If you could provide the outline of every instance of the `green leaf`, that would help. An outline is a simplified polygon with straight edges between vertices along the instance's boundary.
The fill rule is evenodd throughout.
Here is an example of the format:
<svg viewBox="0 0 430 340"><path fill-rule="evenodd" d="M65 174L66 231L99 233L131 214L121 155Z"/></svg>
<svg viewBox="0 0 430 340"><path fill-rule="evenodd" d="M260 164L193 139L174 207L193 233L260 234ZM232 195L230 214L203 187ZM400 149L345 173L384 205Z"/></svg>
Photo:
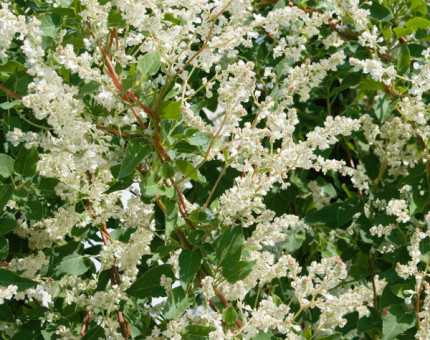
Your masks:
<svg viewBox="0 0 430 340"><path fill-rule="evenodd" d="M289 229L284 232L287 236L287 237L284 244L285 250L289 252L289 253L293 253L301 247L304 242L306 238L306 234L303 232Z"/></svg>
<svg viewBox="0 0 430 340"><path fill-rule="evenodd" d="M18 62L14 60L8 60L8 62L6 64L0 65L0 73L7 73L12 74L18 71L20 71L25 70L25 66Z"/></svg>
<svg viewBox="0 0 430 340"><path fill-rule="evenodd" d="M170 162L164 162L162 166L160 172L161 177L165 179L173 178L175 174L175 170L173 166Z"/></svg>
<svg viewBox="0 0 430 340"><path fill-rule="evenodd" d="M11 231L13 231L16 227L16 220L15 220L11 218L6 218L6 217L4 218L0 218L0 235L4 235Z"/></svg>
<svg viewBox="0 0 430 340"><path fill-rule="evenodd" d="M20 292L33 287L37 285L38 283L29 279L20 277L20 276L13 272L5 269L0 268L0 286L6 287L10 285L15 285L18 287L18 291Z"/></svg>
<svg viewBox="0 0 430 340"><path fill-rule="evenodd" d="M340 227L351 221L354 215L359 212L362 211L363 207L363 203L361 199L357 197L351 197L353 198L349 198L342 203L339 207L337 211L337 227Z"/></svg>
<svg viewBox="0 0 430 340"><path fill-rule="evenodd" d="M37 163L39 159L39 155L36 148L27 149L23 146L21 146L16 158L15 162L14 167L15 172L22 175L22 177L32 177L36 172Z"/></svg>
<svg viewBox="0 0 430 340"><path fill-rule="evenodd" d="M180 140L173 146L173 150L180 154L182 153L189 154L193 154L202 156L203 154L200 148L194 145L189 144L189 143L184 140Z"/></svg>
<svg viewBox="0 0 430 340"><path fill-rule="evenodd" d="M202 254L199 249L195 249L191 251L186 250L182 251L179 257L179 274L181 286L186 292L189 286L193 282L194 278L200 267L202 258Z"/></svg>
<svg viewBox="0 0 430 340"><path fill-rule="evenodd" d="M394 38L393 37L393 35L391 27L387 27L382 33L383 37L390 39Z"/></svg>
<svg viewBox="0 0 430 340"><path fill-rule="evenodd" d="M133 72L135 73L129 73L129 74L122 82L122 91L124 92L134 87L139 78L137 72Z"/></svg>
<svg viewBox="0 0 430 340"><path fill-rule="evenodd" d="M162 275L174 279L174 274L173 274L171 265L163 264L149 269L141 276L128 288L126 292L132 296L140 298L153 297L162 297L166 296L165 290L160 284L160 280Z"/></svg>
<svg viewBox="0 0 430 340"><path fill-rule="evenodd" d="M425 1L423 0L410 0L409 2L408 0L408 5L411 11L420 13L421 15L425 15L427 11L427 6Z"/></svg>
<svg viewBox="0 0 430 340"><path fill-rule="evenodd" d="M172 232L174 230L175 230L178 218L178 205L176 201L175 200L171 200L164 196L162 202L165 208L165 232L166 238L168 238Z"/></svg>
<svg viewBox="0 0 430 340"><path fill-rule="evenodd" d="M31 197L28 202L25 208L26 216L29 220L38 221L42 219L43 215L43 209L42 202L36 197Z"/></svg>
<svg viewBox="0 0 430 340"><path fill-rule="evenodd" d="M0 176L7 178L13 173L14 166L14 162L13 158L5 154L0 154Z"/></svg>
<svg viewBox="0 0 430 340"><path fill-rule="evenodd" d="M0 188L0 212L1 212L9 200L12 196L13 192L13 187L10 185L1 185Z"/></svg>
<svg viewBox="0 0 430 340"><path fill-rule="evenodd" d="M410 28L414 30L412 31L415 31L419 29L425 29L429 27L430 27L430 20L426 19L422 17L415 17L411 19L407 21L406 20L405 26L406 28Z"/></svg>
<svg viewBox="0 0 430 340"><path fill-rule="evenodd" d="M254 260L252 261L239 261L239 262L235 267L231 269L223 268L222 275L226 278L229 283L234 283L240 280L243 280L251 272L256 261Z"/></svg>
<svg viewBox="0 0 430 340"><path fill-rule="evenodd" d="M409 49L406 45L402 45L400 48L397 60L397 64L396 67L399 75L404 75L409 70L411 58Z"/></svg>
<svg viewBox="0 0 430 340"><path fill-rule="evenodd" d="M10 109L14 107L19 106L22 104L22 100L14 100L16 101L9 102L5 102L0 104L0 108L6 110Z"/></svg>
<svg viewBox="0 0 430 340"><path fill-rule="evenodd" d="M40 320L31 320L31 321L21 324L21 327L18 327L13 335L14 336L8 339L12 340L20 340L25 339L40 340L44 340L41 334L41 324Z"/></svg>
<svg viewBox="0 0 430 340"><path fill-rule="evenodd" d="M124 20L119 12L115 10L112 10L109 12L107 26L110 27L121 28L125 28L126 26L127 25L125 20Z"/></svg>
<svg viewBox="0 0 430 340"><path fill-rule="evenodd" d="M423 211L425 207L429 204L430 199L429 195L430 196L428 191L424 191L422 196L420 190L414 190L412 196L409 207L409 211L411 215L414 215Z"/></svg>
<svg viewBox="0 0 430 340"><path fill-rule="evenodd" d="M286 1L284 0L279 0L274 7L274 10L279 9L285 8L286 6Z"/></svg>
<svg viewBox="0 0 430 340"><path fill-rule="evenodd" d="M368 79L364 78L360 83L359 88L362 90L373 91L380 90L384 90L384 86L379 82L376 81L372 79Z"/></svg>
<svg viewBox="0 0 430 340"><path fill-rule="evenodd" d="M65 245L59 246L54 247L49 250L50 260L48 268L44 267L43 269L47 270L47 275L53 276L55 278L59 278L65 275L74 275L78 276L84 274L90 269L92 264L88 257L82 255L83 251L83 244L79 242L73 242L69 241L69 243Z"/></svg>
<svg viewBox="0 0 430 340"><path fill-rule="evenodd" d="M216 251L218 265L228 269L231 269L237 266L240 260L243 243L244 240L243 235L242 226L236 226L229 229L222 234L216 241L215 247Z"/></svg>
<svg viewBox="0 0 430 340"><path fill-rule="evenodd" d="M375 115L376 117L381 123L388 119L388 118L395 109L398 101L398 99L391 99L387 96L389 95L384 95L377 100L375 107Z"/></svg>
<svg viewBox="0 0 430 340"><path fill-rule="evenodd" d="M414 32L413 28L395 27L393 30L398 38L412 34Z"/></svg>
<svg viewBox="0 0 430 340"><path fill-rule="evenodd" d="M277 340L278 338L274 336L272 332L267 332L259 331L259 333L251 339L254 340Z"/></svg>
<svg viewBox="0 0 430 340"><path fill-rule="evenodd" d="M128 176L124 178L123 179L115 181L116 182L107 189L104 193L107 194L117 191L126 189L130 187L134 182L133 176Z"/></svg>
<svg viewBox="0 0 430 340"><path fill-rule="evenodd" d="M128 145L126 152L125 157L122 163L117 179L120 179L127 176L132 174L136 168L146 155L150 153L152 149L150 145L146 142L141 141L137 140L131 140Z"/></svg>
<svg viewBox="0 0 430 340"><path fill-rule="evenodd" d="M216 328L212 326L193 325L189 325L185 327L185 329L181 334L183 340L210 340L209 335L211 332L216 330Z"/></svg>
<svg viewBox="0 0 430 340"><path fill-rule="evenodd" d="M67 8L72 4L74 0L56 0L56 2L60 4L62 7Z"/></svg>
<svg viewBox="0 0 430 340"><path fill-rule="evenodd" d="M89 82L80 87L79 92L75 97L77 99L81 99L85 97L87 95L98 91L100 84L97 82L92 80L92 81Z"/></svg>
<svg viewBox="0 0 430 340"><path fill-rule="evenodd" d="M82 340L96 340L105 338L105 333L103 327L94 323L91 323L88 332L87 330L81 339Z"/></svg>
<svg viewBox="0 0 430 340"><path fill-rule="evenodd" d="M383 5L380 4L376 2L371 2L373 3L369 6L363 6L364 9L369 9L371 13L371 16L379 20L380 21L387 21L392 20L393 16L389 9Z"/></svg>
<svg viewBox="0 0 430 340"><path fill-rule="evenodd" d="M157 52L153 51L143 56L139 61L137 65L137 68L142 75L144 76L148 74L150 75L154 75L159 69L161 64L160 63L160 59Z"/></svg>
<svg viewBox="0 0 430 340"><path fill-rule="evenodd" d="M206 184L207 182L205 177L201 174L199 170L195 170L195 169L192 164L187 161L180 159L175 159L175 164L177 168L183 175L187 176L191 179L201 183Z"/></svg>
<svg viewBox="0 0 430 340"><path fill-rule="evenodd" d="M41 22L40 28L42 31L44 36L49 37L55 38L59 35L61 28L61 18L59 14L53 13L47 13L40 16L39 15L39 19Z"/></svg>
<svg viewBox="0 0 430 340"><path fill-rule="evenodd" d="M304 220L306 224L314 225L323 226L333 227L337 225L337 212L340 205L339 203L333 203L321 209L306 216Z"/></svg>
<svg viewBox="0 0 430 340"><path fill-rule="evenodd" d="M181 101L174 102L170 101L162 101L157 112L162 119L166 119L179 120L181 117L181 112L182 114L181 107Z"/></svg>
<svg viewBox="0 0 430 340"><path fill-rule="evenodd" d="M408 290L412 290L414 289L413 285L412 285L408 283L403 283L399 284L394 284L391 286L389 286L389 288L394 295L404 300L408 295L405 296L404 291Z"/></svg>
<svg viewBox="0 0 430 340"><path fill-rule="evenodd" d="M339 332L333 332L335 333L325 336L316 338L316 340L342 340L342 334Z"/></svg>
<svg viewBox="0 0 430 340"><path fill-rule="evenodd" d="M382 333L383 337L381 338L384 340L390 340L395 339L396 336L401 334L415 325L415 318L413 314L405 311L402 305L393 305L389 310L388 314L383 322Z"/></svg>
<svg viewBox="0 0 430 340"><path fill-rule="evenodd" d="M199 133L197 134L192 136L188 138L188 140L189 144L197 146L202 146L202 147L206 146L210 146L209 145L212 139L207 133Z"/></svg>
<svg viewBox="0 0 430 340"><path fill-rule="evenodd" d="M365 332L374 329L380 329L382 325L381 313L371 307L367 307L370 311L370 315L360 318L357 323L357 330L360 332Z"/></svg>
<svg viewBox="0 0 430 340"><path fill-rule="evenodd" d="M0 234L0 259L6 259L8 255L9 251L9 247L8 240L2 236Z"/></svg>
<svg viewBox="0 0 430 340"><path fill-rule="evenodd" d="M11 309L10 308L8 303L4 303L0 305L0 321L9 322L13 322L14 320L13 314Z"/></svg>
<svg viewBox="0 0 430 340"><path fill-rule="evenodd" d="M150 198L155 196L156 195L161 195L165 194L165 187L162 185L157 183L158 179L157 175L155 173L151 172L150 172L139 184L141 191L142 196Z"/></svg>
<svg viewBox="0 0 430 340"><path fill-rule="evenodd" d="M194 302L195 298L193 294L188 294L180 287L175 287L169 295L163 310L163 315L165 319L171 320L175 319L184 313L187 307L191 305Z"/></svg>
<svg viewBox="0 0 430 340"><path fill-rule="evenodd" d="M228 306L230 307L225 308L222 313L222 319L225 323L230 324L231 324L235 323L238 317L238 316L235 310L232 306Z"/></svg>

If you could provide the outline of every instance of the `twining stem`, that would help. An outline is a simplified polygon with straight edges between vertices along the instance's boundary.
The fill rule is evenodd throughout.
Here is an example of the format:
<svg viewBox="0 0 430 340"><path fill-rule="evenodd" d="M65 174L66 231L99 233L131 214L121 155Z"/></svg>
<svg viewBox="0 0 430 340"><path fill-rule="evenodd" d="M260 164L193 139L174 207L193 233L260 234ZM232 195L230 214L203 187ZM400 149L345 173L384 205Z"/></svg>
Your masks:
<svg viewBox="0 0 430 340"><path fill-rule="evenodd" d="M85 332L86 328L92 313L92 310L88 310L87 314L84 321L80 334L80 336L83 336Z"/></svg>
<svg viewBox="0 0 430 340"><path fill-rule="evenodd" d="M341 144L346 153L352 169L356 169L355 168L354 160L353 160L348 146L344 137L344 136L341 135L340 137L341 141ZM363 193L361 189L358 189L358 192L361 199L363 199Z"/></svg>
<svg viewBox="0 0 430 340"><path fill-rule="evenodd" d="M5 93L11 97L16 98L14 99L22 100L23 97L12 91L8 89L1 84L0 85L0 89L4 91Z"/></svg>
<svg viewBox="0 0 430 340"><path fill-rule="evenodd" d="M227 167L229 166L225 165L219 175L214 185L211 190L209 195L202 209L203 213L205 211L216 189L222 177L225 173L227 169Z"/></svg>
<svg viewBox="0 0 430 340"><path fill-rule="evenodd" d="M372 256L370 253L368 256L368 264L371 277L373 293L373 304L375 309L377 309L378 304L376 286L374 274L372 263Z"/></svg>
<svg viewBox="0 0 430 340"><path fill-rule="evenodd" d="M117 311L117 316L123 336L125 340L129 338L130 334L130 328L129 324L124 321L123 315L121 311ZM114 263L111 268L111 286L120 285L121 281L119 273L117 268ZM103 227L100 232L104 246L108 246L108 239L112 241L112 239L107 229L106 223L103 223ZM91 310L89 310L85 319L83 326L81 330L81 336L84 334L88 321L91 315ZM92 184L92 174L87 170L87 178L90 185ZM93 211L91 202L88 201L87 204L88 210ZM95 219L98 217L93 213L92 217Z"/></svg>
<svg viewBox="0 0 430 340"><path fill-rule="evenodd" d="M421 325L421 321L419 316L420 310L420 298L421 292L424 286L425 283L426 285L425 277L423 277L419 288L417 294L415 310L416 312L417 328L420 329ZM424 271L427 272L430 264L430 260L428 260Z"/></svg>

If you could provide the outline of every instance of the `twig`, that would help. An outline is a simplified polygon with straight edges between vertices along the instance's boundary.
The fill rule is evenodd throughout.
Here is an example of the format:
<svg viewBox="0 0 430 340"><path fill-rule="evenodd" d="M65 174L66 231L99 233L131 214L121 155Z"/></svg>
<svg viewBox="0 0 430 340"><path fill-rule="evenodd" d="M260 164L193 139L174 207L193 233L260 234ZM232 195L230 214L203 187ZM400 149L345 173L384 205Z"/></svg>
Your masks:
<svg viewBox="0 0 430 340"><path fill-rule="evenodd" d="M216 189L223 175L224 175L227 168L227 164L226 166L224 166L217 179L214 185L211 190L209 195L202 209L203 213L205 211Z"/></svg>
<svg viewBox="0 0 430 340"><path fill-rule="evenodd" d="M88 323L91 315L92 314L92 310L88 310L87 314L84 321L80 334L80 336L83 336L84 334Z"/></svg>
<svg viewBox="0 0 430 340"><path fill-rule="evenodd" d="M373 269L372 264L372 257L370 253L368 256L368 264L371 277L373 292L373 304L375 309L377 309L378 304L377 297L376 286Z"/></svg>
<svg viewBox="0 0 430 340"><path fill-rule="evenodd" d="M95 127L100 130L105 130L110 132L116 135L124 137L140 137L143 135L139 134L129 134L120 132L117 130L109 127L97 126Z"/></svg>
<svg viewBox="0 0 430 340"><path fill-rule="evenodd" d="M8 89L1 84L0 85L0 89L2 89L5 93L11 97L16 98L14 99L22 100L23 97L16 93Z"/></svg>

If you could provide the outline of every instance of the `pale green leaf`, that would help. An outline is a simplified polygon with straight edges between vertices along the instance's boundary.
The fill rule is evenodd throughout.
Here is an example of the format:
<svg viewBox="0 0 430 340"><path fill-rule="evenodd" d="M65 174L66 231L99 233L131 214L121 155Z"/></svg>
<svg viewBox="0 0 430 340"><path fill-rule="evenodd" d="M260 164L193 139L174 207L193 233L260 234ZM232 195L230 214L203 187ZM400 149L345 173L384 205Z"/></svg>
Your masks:
<svg viewBox="0 0 430 340"><path fill-rule="evenodd" d="M14 166L14 159L9 156L5 154L0 154L0 176L6 178L10 176L13 172Z"/></svg>
<svg viewBox="0 0 430 340"><path fill-rule="evenodd" d="M154 75L159 69L161 64L160 63L160 59L157 52L153 51L145 55L140 59L138 63L137 68L142 75Z"/></svg>
<svg viewBox="0 0 430 340"><path fill-rule="evenodd" d="M188 307L194 302L195 298L193 294L188 294L180 287L175 287L171 292L167 300L163 311L163 315L165 319L172 320L178 317L183 314L187 307Z"/></svg>
<svg viewBox="0 0 430 340"><path fill-rule="evenodd" d="M390 340L394 339L397 335L401 334L415 325L415 318L413 314L406 312L403 306L399 305L395 305L390 308L388 313L386 317L383 321L382 334L382 340Z"/></svg>

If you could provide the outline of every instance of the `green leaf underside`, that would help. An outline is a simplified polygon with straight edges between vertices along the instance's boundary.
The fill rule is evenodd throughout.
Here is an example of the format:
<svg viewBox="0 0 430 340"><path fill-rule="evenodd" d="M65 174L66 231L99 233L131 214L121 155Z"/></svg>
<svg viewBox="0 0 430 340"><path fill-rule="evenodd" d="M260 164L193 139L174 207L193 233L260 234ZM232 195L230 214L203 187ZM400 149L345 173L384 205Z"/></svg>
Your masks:
<svg viewBox="0 0 430 340"><path fill-rule="evenodd" d="M160 66L160 60L157 52L153 51L143 56L140 60L137 65L137 68L139 71L143 76L148 75L154 75L159 70Z"/></svg>
<svg viewBox="0 0 430 340"><path fill-rule="evenodd" d="M181 101L174 102L170 101L162 101L160 105L158 111L159 116L164 119L166 119L179 120L181 116Z"/></svg>
<svg viewBox="0 0 430 340"><path fill-rule="evenodd" d="M399 305L393 305L389 310L388 314L383 322L382 333L383 335L382 340L390 340L395 339L396 336L413 327L415 323L415 318L413 314L409 313L404 310L403 306Z"/></svg>
<svg viewBox="0 0 430 340"><path fill-rule="evenodd" d="M187 307L188 307L193 303L195 298L193 294L188 294L180 287L175 287L171 292L167 300L163 311L163 315L165 319L171 320L175 319L185 312Z"/></svg>

